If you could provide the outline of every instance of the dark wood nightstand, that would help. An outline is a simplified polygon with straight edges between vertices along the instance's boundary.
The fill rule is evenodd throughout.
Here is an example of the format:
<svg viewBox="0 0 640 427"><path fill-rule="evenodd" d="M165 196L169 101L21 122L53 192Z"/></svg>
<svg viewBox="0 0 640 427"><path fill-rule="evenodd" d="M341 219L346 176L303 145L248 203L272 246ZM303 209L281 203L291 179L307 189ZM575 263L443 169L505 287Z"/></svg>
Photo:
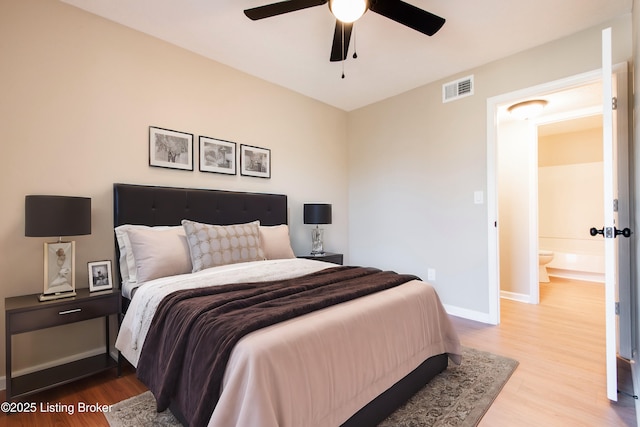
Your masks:
<svg viewBox="0 0 640 427"><path fill-rule="evenodd" d="M321 255L304 255L298 256L298 258L311 259L342 265L343 263L343 254L326 252Z"/></svg>
<svg viewBox="0 0 640 427"><path fill-rule="evenodd" d="M117 367L120 375L120 364L109 355L109 315L115 315L119 325L120 302L120 289L90 293L88 289L78 289L75 297L44 302L38 301L38 294L6 298L5 303L6 371L6 401L34 393L86 377L93 374ZM28 374L12 377L12 335L14 335L100 317L105 317L106 343L105 353Z"/></svg>

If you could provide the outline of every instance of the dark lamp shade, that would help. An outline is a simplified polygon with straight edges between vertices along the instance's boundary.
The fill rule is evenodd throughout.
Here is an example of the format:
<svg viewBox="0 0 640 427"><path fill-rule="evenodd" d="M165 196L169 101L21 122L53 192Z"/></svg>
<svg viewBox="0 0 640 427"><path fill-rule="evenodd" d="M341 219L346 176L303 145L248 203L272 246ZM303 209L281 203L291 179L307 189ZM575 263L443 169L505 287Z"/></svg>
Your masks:
<svg viewBox="0 0 640 427"><path fill-rule="evenodd" d="M304 204L304 224L332 224L332 204Z"/></svg>
<svg viewBox="0 0 640 427"><path fill-rule="evenodd" d="M25 236L36 237L74 236L91 234L91 199L83 197L53 196L45 195L26 195L25 200Z"/></svg>

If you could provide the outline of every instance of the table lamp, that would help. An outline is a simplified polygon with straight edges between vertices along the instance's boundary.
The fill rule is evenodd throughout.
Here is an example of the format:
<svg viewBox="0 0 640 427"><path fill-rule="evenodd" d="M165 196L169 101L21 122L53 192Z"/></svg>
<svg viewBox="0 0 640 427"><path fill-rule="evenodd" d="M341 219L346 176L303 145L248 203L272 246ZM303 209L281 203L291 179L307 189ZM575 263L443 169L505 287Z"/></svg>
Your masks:
<svg viewBox="0 0 640 427"><path fill-rule="evenodd" d="M75 241L63 241L61 236L74 236L91 234L91 199L83 197L55 196L46 195L26 195L25 200L25 236L34 237L58 237L58 242L44 243L44 292L39 297L39 301L44 301L75 296Z"/></svg>
<svg viewBox="0 0 640 427"><path fill-rule="evenodd" d="M311 255L319 256L324 254L323 243L323 229L319 228L318 224L332 224L332 204L304 204L304 224L315 224L316 228L312 229L312 246Z"/></svg>

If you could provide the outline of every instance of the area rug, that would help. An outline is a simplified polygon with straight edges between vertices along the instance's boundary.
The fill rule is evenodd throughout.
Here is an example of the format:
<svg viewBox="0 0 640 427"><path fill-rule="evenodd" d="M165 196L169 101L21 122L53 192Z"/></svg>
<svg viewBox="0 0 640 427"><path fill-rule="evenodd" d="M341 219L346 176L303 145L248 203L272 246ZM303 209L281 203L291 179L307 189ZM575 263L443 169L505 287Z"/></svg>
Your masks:
<svg viewBox="0 0 640 427"><path fill-rule="evenodd" d="M433 379L415 395L402 407L397 410L381 423L379 427L471 427L477 425L519 363L515 360L469 348L463 348L463 361L461 365L449 364L448 368ZM176 427L181 425L169 410L157 414L154 397L148 391L113 405L112 410L105 415L111 427L151 426Z"/></svg>

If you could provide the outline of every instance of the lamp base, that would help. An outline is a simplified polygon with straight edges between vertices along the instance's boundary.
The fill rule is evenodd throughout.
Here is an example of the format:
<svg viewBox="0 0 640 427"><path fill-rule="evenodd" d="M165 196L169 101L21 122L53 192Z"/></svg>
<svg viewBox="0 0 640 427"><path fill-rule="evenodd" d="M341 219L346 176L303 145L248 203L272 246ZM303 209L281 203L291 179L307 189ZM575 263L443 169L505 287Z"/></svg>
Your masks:
<svg viewBox="0 0 640 427"><path fill-rule="evenodd" d="M64 292L49 294L39 294L38 298L40 302L48 301L65 298L68 298L76 296L78 294L74 291L67 291L69 292Z"/></svg>
<svg viewBox="0 0 640 427"><path fill-rule="evenodd" d="M323 230L317 226L312 231L312 244L311 255L319 256L324 254L323 243Z"/></svg>

